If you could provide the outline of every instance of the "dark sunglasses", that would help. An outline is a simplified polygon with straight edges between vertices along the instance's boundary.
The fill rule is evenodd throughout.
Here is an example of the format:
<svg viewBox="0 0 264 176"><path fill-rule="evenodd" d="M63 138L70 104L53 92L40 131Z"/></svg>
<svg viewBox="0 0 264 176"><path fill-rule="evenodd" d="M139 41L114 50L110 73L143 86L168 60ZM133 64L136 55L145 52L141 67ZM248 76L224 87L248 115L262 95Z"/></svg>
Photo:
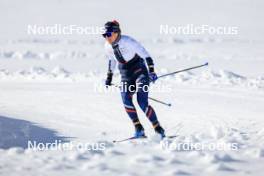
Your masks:
<svg viewBox="0 0 264 176"><path fill-rule="evenodd" d="M113 36L112 35L112 32L107 32L103 34L102 34L104 38L109 37Z"/></svg>

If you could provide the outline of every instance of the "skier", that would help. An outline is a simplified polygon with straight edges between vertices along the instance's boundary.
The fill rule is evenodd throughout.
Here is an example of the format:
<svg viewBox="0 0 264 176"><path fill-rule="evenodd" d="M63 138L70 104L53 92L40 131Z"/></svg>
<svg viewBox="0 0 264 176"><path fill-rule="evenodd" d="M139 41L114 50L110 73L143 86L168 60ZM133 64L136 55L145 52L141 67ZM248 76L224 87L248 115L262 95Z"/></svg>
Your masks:
<svg viewBox="0 0 264 176"><path fill-rule="evenodd" d="M108 68L107 78L105 84L107 87L112 85L111 84L114 70L117 62L121 77L121 95L124 106L126 111L128 115L132 121L135 127L135 133L134 137L145 137L144 129L142 125L139 120L135 107L132 101L133 94L137 93L137 101L140 107L146 115L152 124L155 131L157 133L161 136L161 138L165 137L165 131L161 126L158 120L155 112L153 108L149 105L148 100L148 89L146 89L151 81L154 82L157 80L157 76L154 71L154 64L152 59L148 53L142 45L131 37L125 35L121 35L121 30L118 22L114 20L115 21L110 21L105 24L103 36L106 40L105 47L107 57L109 61ZM145 62L147 63L148 69L147 68Z"/></svg>

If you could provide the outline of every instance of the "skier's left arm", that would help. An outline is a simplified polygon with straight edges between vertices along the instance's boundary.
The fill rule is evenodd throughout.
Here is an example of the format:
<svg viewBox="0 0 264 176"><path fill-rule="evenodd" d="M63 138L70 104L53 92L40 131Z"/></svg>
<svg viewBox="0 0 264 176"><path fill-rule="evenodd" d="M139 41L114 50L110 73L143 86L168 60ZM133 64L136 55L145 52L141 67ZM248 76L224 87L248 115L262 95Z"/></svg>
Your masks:
<svg viewBox="0 0 264 176"><path fill-rule="evenodd" d="M150 76L151 81L155 82L157 80L157 76L154 69L154 64L153 60L149 54L143 46L138 42L134 40L133 39L132 45L135 51L140 57L144 58L148 66L149 74L149 78Z"/></svg>

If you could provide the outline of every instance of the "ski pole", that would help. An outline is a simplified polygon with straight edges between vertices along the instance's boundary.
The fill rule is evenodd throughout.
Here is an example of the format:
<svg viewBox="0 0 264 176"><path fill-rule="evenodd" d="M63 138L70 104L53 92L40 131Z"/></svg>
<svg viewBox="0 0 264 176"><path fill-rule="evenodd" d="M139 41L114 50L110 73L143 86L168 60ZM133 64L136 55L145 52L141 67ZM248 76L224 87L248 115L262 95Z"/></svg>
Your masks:
<svg viewBox="0 0 264 176"><path fill-rule="evenodd" d="M164 102L151 97L147 97L151 100L157 102L170 107L171 105L172 107L171 103L166 103Z"/></svg>
<svg viewBox="0 0 264 176"><path fill-rule="evenodd" d="M176 74L182 72L194 69L206 66L208 66L208 62L202 65L196 66L181 70L166 74L159 76L157 77L160 78L167 76Z"/></svg>
<svg viewBox="0 0 264 176"><path fill-rule="evenodd" d="M151 100L159 103L170 107L171 105L172 107L171 103L167 103L157 99L150 97L147 98ZM120 86L116 84L110 84L113 86L119 88Z"/></svg>

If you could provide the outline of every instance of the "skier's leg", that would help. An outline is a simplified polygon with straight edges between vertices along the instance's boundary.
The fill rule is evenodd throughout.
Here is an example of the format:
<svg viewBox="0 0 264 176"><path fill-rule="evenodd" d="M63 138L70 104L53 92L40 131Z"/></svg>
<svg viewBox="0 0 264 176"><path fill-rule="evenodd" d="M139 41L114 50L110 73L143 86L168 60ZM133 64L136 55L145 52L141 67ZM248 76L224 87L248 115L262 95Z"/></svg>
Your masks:
<svg viewBox="0 0 264 176"><path fill-rule="evenodd" d="M124 87L123 88L121 91L121 95L124 106L125 109L129 117L132 121L135 127L135 132L136 130L135 136L140 137L145 135L144 133L144 129L140 122L137 114L136 109L134 105L132 100L134 92L129 91L128 86L131 86L128 84L123 84Z"/></svg>
<svg viewBox="0 0 264 176"><path fill-rule="evenodd" d="M153 127L157 133L161 134L162 137L166 136L165 135L164 129L161 127L157 117L154 109L149 105L148 98L148 91L149 83L148 78L144 75L140 76L139 77L137 80L137 101L139 105L142 110L146 115L151 123L152 123Z"/></svg>
<svg viewBox="0 0 264 176"><path fill-rule="evenodd" d="M133 122L137 122L138 120L138 116L134 105L132 99L133 94L129 92L121 92L121 95L124 107L128 115Z"/></svg>

